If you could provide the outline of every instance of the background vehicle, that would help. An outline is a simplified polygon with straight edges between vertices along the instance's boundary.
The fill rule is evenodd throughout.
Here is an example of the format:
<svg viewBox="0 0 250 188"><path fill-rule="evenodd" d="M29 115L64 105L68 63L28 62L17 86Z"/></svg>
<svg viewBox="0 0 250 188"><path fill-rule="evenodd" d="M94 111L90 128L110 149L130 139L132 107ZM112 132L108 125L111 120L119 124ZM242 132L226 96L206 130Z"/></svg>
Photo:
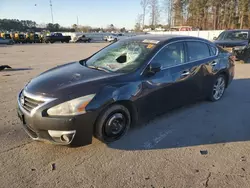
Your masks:
<svg viewBox="0 0 250 188"><path fill-rule="evenodd" d="M107 36L106 40L109 42L115 42L121 39L124 39L128 37L126 36L125 36L122 34L113 34L108 36Z"/></svg>
<svg viewBox="0 0 250 188"><path fill-rule="evenodd" d="M115 141L124 136L131 126L144 118L151 118L166 111L195 101L204 98L214 101L219 101L234 77L234 63L231 59L231 54L219 48L211 42L200 38L169 35L162 36L154 35L144 35L118 41L104 48L88 58L56 67L31 80L19 94L18 103L18 113L26 131L35 140L45 139L58 144L76 144L85 145L91 143L93 135L102 141L107 143Z"/></svg>
<svg viewBox="0 0 250 188"><path fill-rule="evenodd" d="M26 39L25 39L27 43L39 43L40 41L39 35L35 33L29 32L31 33L28 33L24 36L26 36Z"/></svg>
<svg viewBox="0 0 250 188"><path fill-rule="evenodd" d="M71 36L63 36L62 33L54 33L49 36L45 36L44 41L46 43L62 42L62 43L64 42L69 43L70 39L71 41Z"/></svg>
<svg viewBox="0 0 250 188"><path fill-rule="evenodd" d="M26 39L24 34L16 32L14 33L12 33L12 38L15 43L26 43Z"/></svg>
<svg viewBox="0 0 250 188"><path fill-rule="evenodd" d="M6 44L10 45L14 44L14 41L11 39L5 39L1 37L0 38L0 44Z"/></svg>
<svg viewBox="0 0 250 188"><path fill-rule="evenodd" d="M105 41L107 41L108 36L104 36L103 39Z"/></svg>
<svg viewBox="0 0 250 188"><path fill-rule="evenodd" d="M11 39L11 35L8 33L6 33L2 32L1 34L0 32L0 37L2 37L4 39Z"/></svg>
<svg viewBox="0 0 250 188"><path fill-rule="evenodd" d="M236 59L237 60L241 60L245 62L246 63L250 61L250 44L249 46L250 38L250 30L228 30L223 32L216 38L214 38L214 43L226 50L235 55Z"/></svg>
<svg viewBox="0 0 250 188"><path fill-rule="evenodd" d="M174 26L176 27L172 27L171 26L170 31L193 31L198 30L200 29L189 26Z"/></svg>
<svg viewBox="0 0 250 188"><path fill-rule="evenodd" d="M83 36L78 37L75 42L77 43L78 42L90 42L92 39L88 37L85 36L85 35L81 35Z"/></svg>

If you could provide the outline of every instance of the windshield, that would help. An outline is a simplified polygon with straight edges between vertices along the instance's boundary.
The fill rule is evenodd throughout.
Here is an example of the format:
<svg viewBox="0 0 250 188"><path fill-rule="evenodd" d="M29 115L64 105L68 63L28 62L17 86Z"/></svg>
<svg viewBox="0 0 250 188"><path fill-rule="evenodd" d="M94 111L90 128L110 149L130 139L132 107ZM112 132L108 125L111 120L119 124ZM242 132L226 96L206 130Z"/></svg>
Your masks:
<svg viewBox="0 0 250 188"><path fill-rule="evenodd" d="M155 46L155 44L144 43L140 41L117 41L119 42L114 43L100 51L96 54L94 55L86 61L86 66L92 68L98 68L101 70L105 70L108 72L121 72L126 73L131 72L135 70L142 65L146 57L152 50Z"/></svg>
<svg viewBox="0 0 250 188"><path fill-rule="evenodd" d="M244 31L227 31L229 32L224 32L220 34L217 40L248 40L248 32Z"/></svg>

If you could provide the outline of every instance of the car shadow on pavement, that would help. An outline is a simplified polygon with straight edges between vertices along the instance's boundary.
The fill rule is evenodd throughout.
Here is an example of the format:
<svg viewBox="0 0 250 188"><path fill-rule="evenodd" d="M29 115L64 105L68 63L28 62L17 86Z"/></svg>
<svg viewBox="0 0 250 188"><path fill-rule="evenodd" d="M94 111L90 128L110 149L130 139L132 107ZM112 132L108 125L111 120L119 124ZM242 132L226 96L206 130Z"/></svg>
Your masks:
<svg viewBox="0 0 250 188"><path fill-rule="evenodd" d="M219 101L215 103L203 101L175 110L160 116L151 121L145 126L140 126L131 130L128 134L119 141L109 144L108 147L121 150L148 150L187 147L221 143L222 144L233 142L244 142L250 140L250 123L249 118L250 96L250 79L235 79L227 90L223 98Z"/></svg>

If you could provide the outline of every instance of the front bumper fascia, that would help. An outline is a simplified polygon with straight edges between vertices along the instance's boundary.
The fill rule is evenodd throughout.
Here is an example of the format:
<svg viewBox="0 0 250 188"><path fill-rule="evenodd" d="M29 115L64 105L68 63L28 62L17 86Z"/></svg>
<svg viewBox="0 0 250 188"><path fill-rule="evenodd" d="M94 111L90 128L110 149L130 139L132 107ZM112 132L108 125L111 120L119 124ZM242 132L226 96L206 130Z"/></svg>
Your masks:
<svg viewBox="0 0 250 188"><path fill-rule="evenodd" d="M33 140L49 142L54 144L65 145L69 145L73 142L78 142L82 145L87 145L92 143L92 139L94 126L95 121L97 117L97 112L88 112L84 114L76 116L70 117L49 117L46 112L51 106L50 102L36 109L32 114L28 112L23 108L19 99L21 92L18 96L17 112L19 118L22 122L23 127L25 131Z"/></svg>

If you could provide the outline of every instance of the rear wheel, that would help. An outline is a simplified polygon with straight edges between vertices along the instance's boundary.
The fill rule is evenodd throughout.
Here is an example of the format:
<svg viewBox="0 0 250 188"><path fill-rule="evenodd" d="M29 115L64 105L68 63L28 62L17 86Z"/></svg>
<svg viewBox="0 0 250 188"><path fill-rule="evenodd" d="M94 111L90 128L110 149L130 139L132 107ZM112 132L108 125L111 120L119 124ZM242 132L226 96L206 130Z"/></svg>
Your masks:
<svg viewBox="0 0 250 188"><path fill-rule="evenodd" d="M213 102L220 100L223 96L226 88L226 79L224 75L223 74L219 74L221 75L218 75L214 82L213 87L211 93L209 97L209 100Z"/></svg>
<svg viewBox="0 0 250 188"><path fill-rule="evenodd" d="M95 128L95 136L100 140L106 143L110 143L120 139L120 138L126 134L130 127L131 123L131 118L129 110L125 107L121 105L113 105L105 110L100 116L97 121Z"/></svg>

